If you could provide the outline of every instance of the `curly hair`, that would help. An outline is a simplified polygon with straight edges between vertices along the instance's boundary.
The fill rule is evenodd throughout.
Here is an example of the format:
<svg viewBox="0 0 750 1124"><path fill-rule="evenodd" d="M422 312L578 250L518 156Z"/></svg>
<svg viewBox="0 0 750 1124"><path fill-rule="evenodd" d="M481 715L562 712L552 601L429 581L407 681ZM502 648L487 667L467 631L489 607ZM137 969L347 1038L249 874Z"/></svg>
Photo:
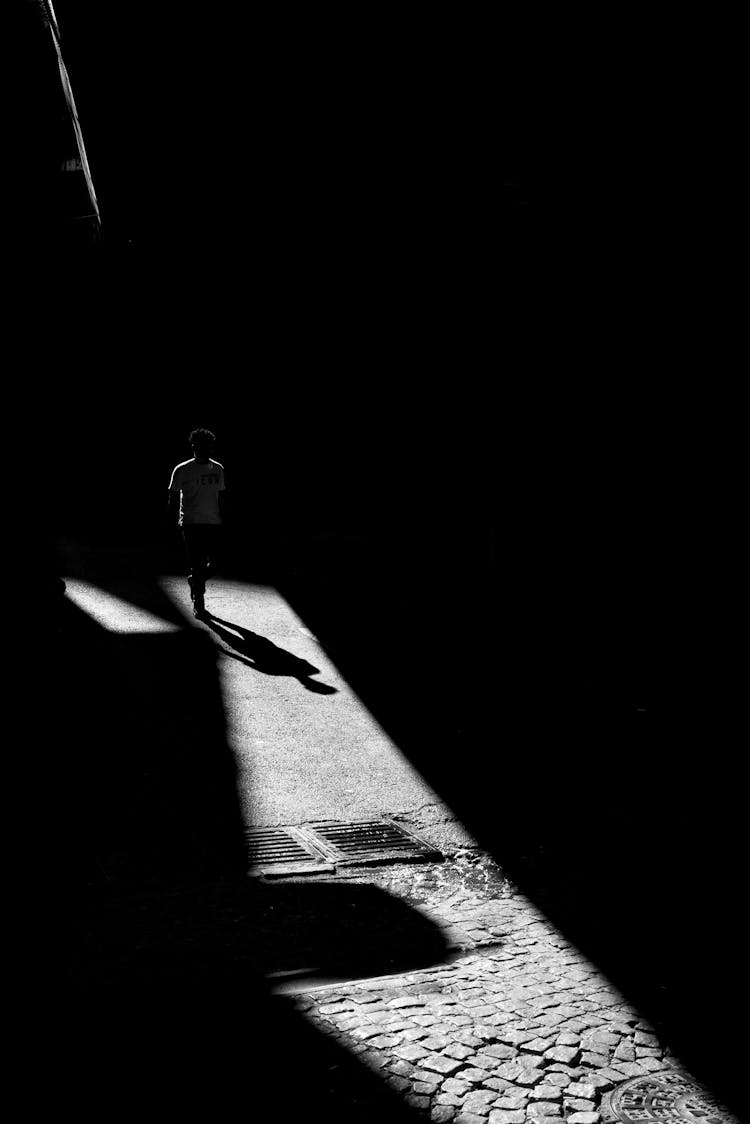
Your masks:
<svg viewBox="0 0 750 1124"><path fill-rule="evenodd" d="M210 430L203 428L198 428L191 431L189 438L189 443L191 447L209 451L214 445L216 440L215 434Z"/></svg>

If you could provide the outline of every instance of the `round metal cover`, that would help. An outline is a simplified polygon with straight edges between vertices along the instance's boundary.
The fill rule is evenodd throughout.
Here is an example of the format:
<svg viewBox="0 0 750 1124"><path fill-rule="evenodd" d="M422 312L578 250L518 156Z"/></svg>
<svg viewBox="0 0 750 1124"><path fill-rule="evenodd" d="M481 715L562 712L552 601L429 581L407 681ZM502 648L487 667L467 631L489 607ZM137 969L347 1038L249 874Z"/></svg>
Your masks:
<svg viewBox="0 0 750 1124"><path fill-rule="evenodd" d="M646 1124L651 1121L665 1124L741 1124L738 1120L710 1093L684 1074L671 1070L634 1078L622 1084L609 1095L606 1114L609 1119L627 1124Z"/></svg>

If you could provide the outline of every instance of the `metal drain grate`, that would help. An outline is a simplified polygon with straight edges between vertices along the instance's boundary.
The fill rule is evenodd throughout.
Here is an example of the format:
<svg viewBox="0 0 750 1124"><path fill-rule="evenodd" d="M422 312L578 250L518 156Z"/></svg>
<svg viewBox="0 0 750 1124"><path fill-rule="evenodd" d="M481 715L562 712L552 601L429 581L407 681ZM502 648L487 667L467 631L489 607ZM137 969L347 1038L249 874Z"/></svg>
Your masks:
<svg viewBox="0 0 750 1124"><path fill-rule="evenodd" d="M357 821L349 823L327 821L308 825L304 829L307 836L316 842L320 841L320 847L336 865L365 865L403 861L439 861L442 857L441 853L414 833L390 821Z"/></svg>
<svg viewBox="0 0 750 1124"><path fill-rule="evenodd" d="M327 861L327 856L298 830L294 828L273 828L246 829L245 834L250 874L271 876L275 874L288 874L332 871L333 867Z"/></svg>
<svg viewBox="0 0 750 1124"><path fill-rule="evenodd" d="M443 856L438 850L410 830L390 821L362 821L347 822L325 821L292 827L267 827L245 830L250 875L254 876L279 877L299 874L332 873L340 866L370 865L412 861L441 861Z"/></svg>

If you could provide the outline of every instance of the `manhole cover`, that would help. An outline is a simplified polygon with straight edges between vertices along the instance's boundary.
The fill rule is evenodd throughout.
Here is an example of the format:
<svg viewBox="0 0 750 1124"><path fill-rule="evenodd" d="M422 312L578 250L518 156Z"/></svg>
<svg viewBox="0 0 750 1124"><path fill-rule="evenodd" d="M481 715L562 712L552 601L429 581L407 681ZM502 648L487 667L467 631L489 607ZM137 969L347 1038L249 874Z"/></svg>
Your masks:
<svg viewBox="0 0 750 1124"><path fill-rule="evenodd" d="M247 829L245 835L250 874L260 875L287 874L332 871L333 867L326 860L326 856L296 828L267 828Z"/></svg>
<svg viewBox="0 0 750 1124"><path fill-rule="evenodd" d="M710 1093L688 1077L675 1071L665 1071L631 1079L613 1091L604 1105L609 1119L627 1124L640 1124L651 1121L667 1124L738 1124L738 1120Z"/></svg>
<svg viewBox="0 0 750 1124"><path fill-rule="evenodd" d="M390 821L359 821L343 823L329 821L306 826L306 831L316 842L320 840L321 848L336 865L358 865L404 861L439 861L442 857L441 853L414 833Z"/></svg>

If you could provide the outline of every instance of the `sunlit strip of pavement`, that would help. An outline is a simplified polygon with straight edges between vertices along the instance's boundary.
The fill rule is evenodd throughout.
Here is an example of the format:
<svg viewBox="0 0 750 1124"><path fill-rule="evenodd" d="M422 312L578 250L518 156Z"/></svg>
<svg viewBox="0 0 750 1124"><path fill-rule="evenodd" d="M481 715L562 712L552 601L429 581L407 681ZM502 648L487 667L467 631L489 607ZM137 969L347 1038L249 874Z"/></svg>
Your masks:
<svg viewBox="0 0 750 1124"><path fill-rule="evenodd" d="M275 588L216 578L208 583L205 606L211 616L198 624L216 641L228 739L240 770L239 791L247 826L298 824L315 820L371 818L439 803L440 799L366 708L315 637ZM164 577L159 586L183 613L191 611L186 579Z"/></svg>

